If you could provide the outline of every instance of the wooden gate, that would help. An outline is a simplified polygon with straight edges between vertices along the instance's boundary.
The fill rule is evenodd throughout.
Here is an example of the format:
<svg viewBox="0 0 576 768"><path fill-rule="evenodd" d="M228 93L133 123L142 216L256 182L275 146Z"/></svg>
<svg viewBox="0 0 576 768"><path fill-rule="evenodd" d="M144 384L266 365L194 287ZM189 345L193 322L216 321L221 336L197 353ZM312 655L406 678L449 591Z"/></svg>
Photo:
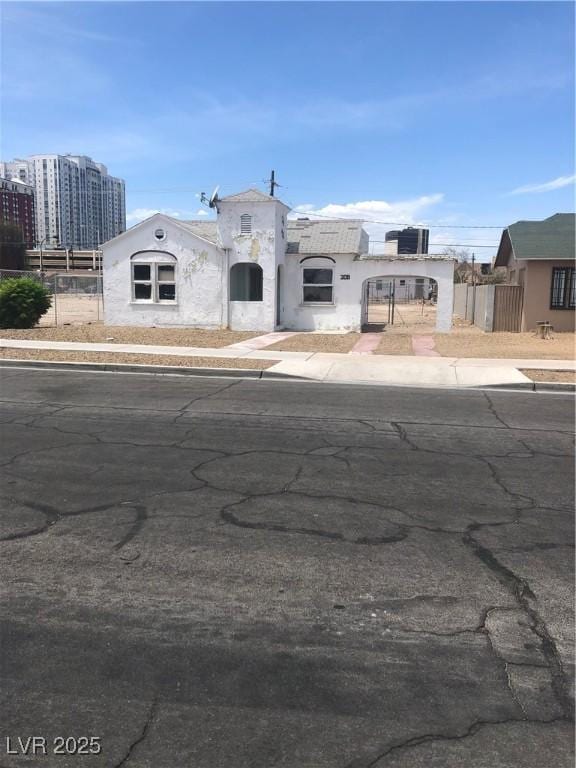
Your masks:
<svg viewBox="0 0 576 768"><path fill-rule="evenodd" d="M493 326L492 330L495 332L501 331L516 332L521 332L522 320L523 296L523 286L501 285L496 285L495 289L493 319Z"/></svg>

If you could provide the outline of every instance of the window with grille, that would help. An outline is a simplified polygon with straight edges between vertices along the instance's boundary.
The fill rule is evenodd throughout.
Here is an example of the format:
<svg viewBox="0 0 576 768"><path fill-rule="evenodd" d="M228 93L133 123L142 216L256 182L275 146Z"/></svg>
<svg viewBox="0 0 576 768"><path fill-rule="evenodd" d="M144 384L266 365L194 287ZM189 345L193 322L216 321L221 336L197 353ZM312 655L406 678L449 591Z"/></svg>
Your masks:
<svg viewBox="0 0 576 768"><path fill-rule="evenodd" d="M250 234L252 231L252 216L248 214L243 214L240 218L240 230L241 234Z"/></svg>
<svg viewBox="0 0 576 768"><path fill-rule="evenodd" d="M333 303L333 270L322 268L303 268L303 303Z"/></svg>
<svg viewBox="0 0 576 768"><path fill-rule="evenodd" d="M572 309L576 307L576 269L573 267L554 267L552 270L551 294L550 309Z"/></svg>

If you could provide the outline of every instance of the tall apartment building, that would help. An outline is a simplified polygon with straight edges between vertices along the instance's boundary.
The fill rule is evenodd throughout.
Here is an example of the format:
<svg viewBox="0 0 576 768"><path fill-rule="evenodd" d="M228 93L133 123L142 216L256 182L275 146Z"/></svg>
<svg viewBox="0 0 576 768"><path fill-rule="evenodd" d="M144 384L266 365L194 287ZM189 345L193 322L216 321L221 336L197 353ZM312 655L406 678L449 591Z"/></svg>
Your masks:
<svg viewBox="0 0 576 768"><path fill-rule="evenodd" d="M409 227L399 231L390 231L386 233L385 238L386 244L385 251L393 255L407 255L428 254L429 236L429 230L421 228Z"/></svg>
<svg viewBox="0 0 576 768"><path fill-rule="evenodd" d="M8 163L0 163L0 173L22 180L34 187L36 202L36 236L39 243L43 241L49 246L56 246L91 249L126 230L125 197L125 185L123 180L109 175L106 166L82 155L67 155L47 154L30 156L24 160L17 159Z"/></svg>
<svg viewBox="0 0 576 768"><path fill-rule="evenodd" d="M27 248L33 248L36 242L35 229L35 216L34 193L33 187L19 181L0 178L0 221L19 226L22 231L22 238Z"/></svg>

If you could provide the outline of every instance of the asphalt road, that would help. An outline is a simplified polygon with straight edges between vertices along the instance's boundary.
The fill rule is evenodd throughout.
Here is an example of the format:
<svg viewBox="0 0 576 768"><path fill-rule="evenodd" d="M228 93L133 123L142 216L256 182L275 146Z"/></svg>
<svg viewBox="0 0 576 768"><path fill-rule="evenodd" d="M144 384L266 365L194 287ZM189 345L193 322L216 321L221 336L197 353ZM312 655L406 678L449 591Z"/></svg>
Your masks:
<svg viewBox="0 0 576 768"><path fill-rule="evenodd" d="M0 766L96 766L140 768L462 768L562 768L572 766L573 408L571 396L529 393L425 390L303 383L5 369L1 369L1 468L2 670ZM71 737L63 749L74 752L90 749L80 737L95 737L99 755L55 755L56 737ZM47 755L22 756L26 737L45 737Z"/></svg>

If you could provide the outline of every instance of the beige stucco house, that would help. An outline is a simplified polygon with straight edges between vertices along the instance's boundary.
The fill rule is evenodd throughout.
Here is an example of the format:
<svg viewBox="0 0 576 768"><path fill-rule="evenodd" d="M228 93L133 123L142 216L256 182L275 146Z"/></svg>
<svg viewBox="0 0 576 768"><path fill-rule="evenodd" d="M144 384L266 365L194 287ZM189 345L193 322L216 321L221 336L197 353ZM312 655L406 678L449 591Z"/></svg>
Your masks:
<svg viewBox="0 0 576 768"><path fill-rule="evenodd" d="M507 284L523 286L521 331L534 330L539 321L549 321L557 332L575 330L576 289L575 250L575 213L558 213L542 221L519 221L506 228L503 232L494 264L495 268L504 267L507 271Z"/></svg>

